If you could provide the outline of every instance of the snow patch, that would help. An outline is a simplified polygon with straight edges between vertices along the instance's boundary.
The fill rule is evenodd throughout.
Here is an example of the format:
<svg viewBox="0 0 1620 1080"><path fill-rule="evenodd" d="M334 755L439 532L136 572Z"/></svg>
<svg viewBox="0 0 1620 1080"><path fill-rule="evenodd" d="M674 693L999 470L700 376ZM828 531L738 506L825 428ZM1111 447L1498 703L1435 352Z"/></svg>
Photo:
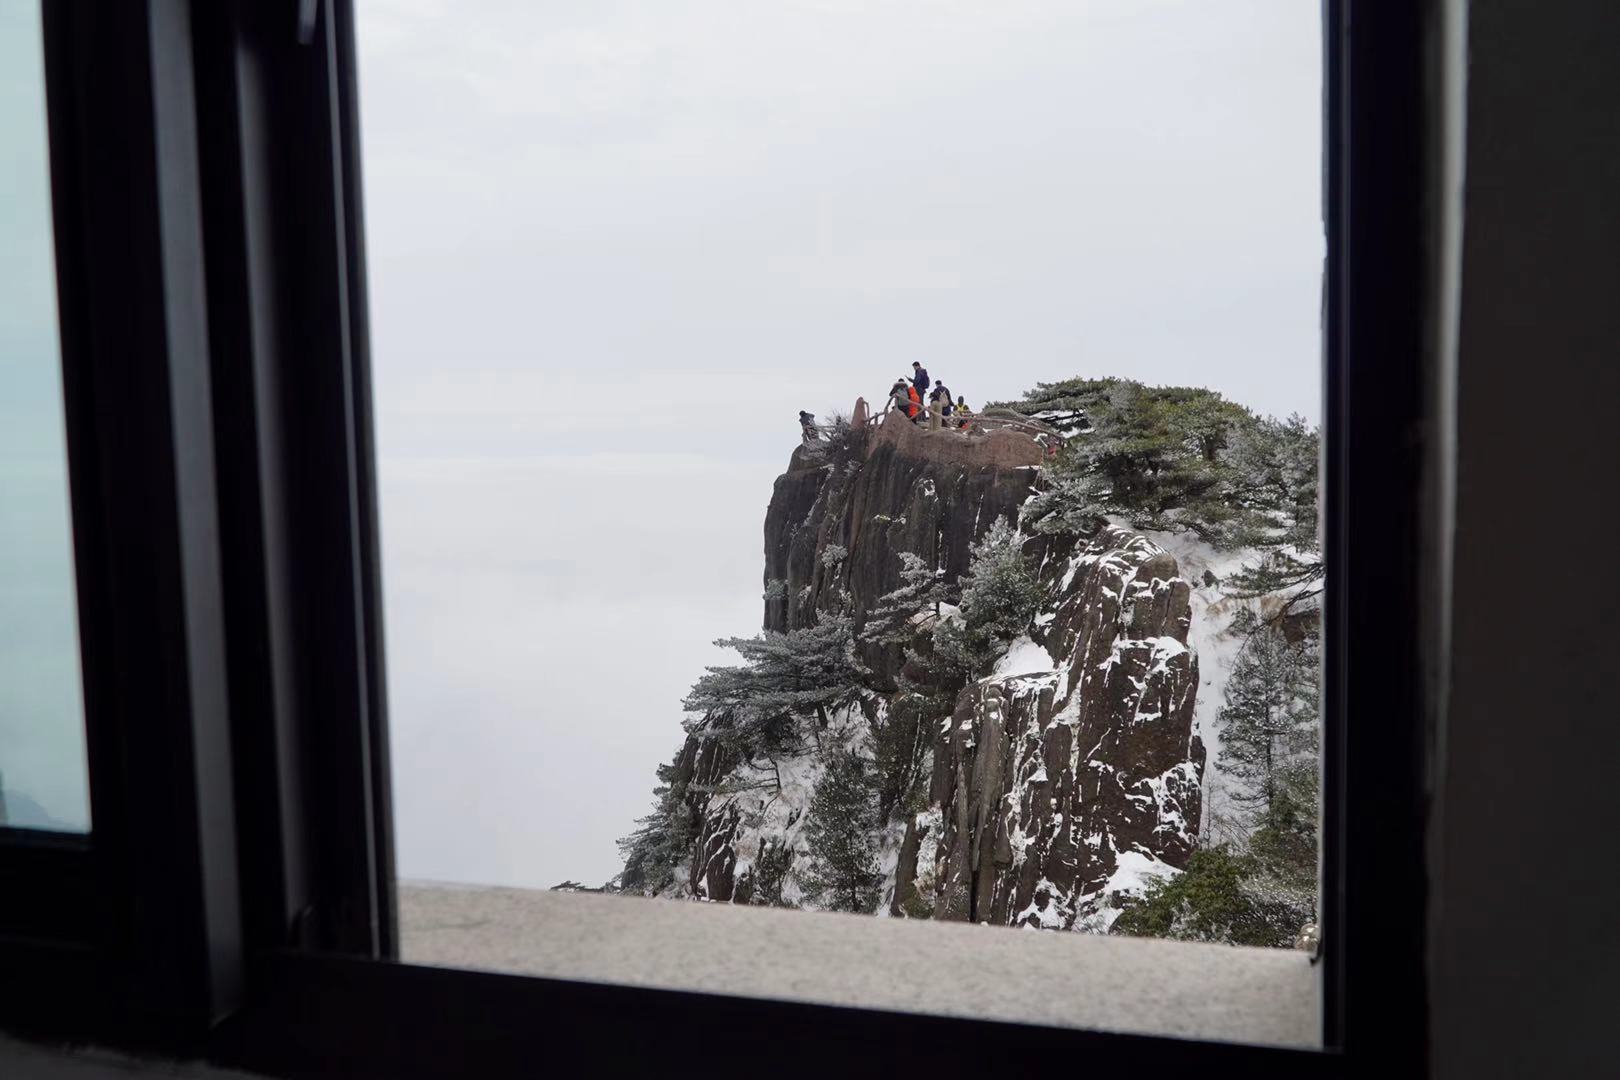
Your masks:
<svg viewBox="0 0 1620 1080"><path fill-rule="evenodd" d="M1054 673L1057 667L1045 648L1035 643L1025 634L1014 640L1008 651L995 666L990 679L1005 678L1015 676Z"/></svg>

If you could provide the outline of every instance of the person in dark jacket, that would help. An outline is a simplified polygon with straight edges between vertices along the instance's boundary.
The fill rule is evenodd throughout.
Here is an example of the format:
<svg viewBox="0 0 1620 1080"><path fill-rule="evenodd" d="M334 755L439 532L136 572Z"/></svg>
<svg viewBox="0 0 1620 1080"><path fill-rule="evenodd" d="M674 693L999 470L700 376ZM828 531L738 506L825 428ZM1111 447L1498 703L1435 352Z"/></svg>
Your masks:
<svg viewBox="0 0 1620 1080"><path fill-rule="evenodd" d="M922 400L930 385L930 379L927 370L918 362L913 362L914 373L912 383L918 394L918 399Z"/></svg>
<svg viewBox="0 0 1620 1080"><path fill-rule="evenodd" d="M948 418L953 414L954 406L952 394L946 385L941 381L934 384L936 393L940 394L940 405L942 418Z"/></svg>

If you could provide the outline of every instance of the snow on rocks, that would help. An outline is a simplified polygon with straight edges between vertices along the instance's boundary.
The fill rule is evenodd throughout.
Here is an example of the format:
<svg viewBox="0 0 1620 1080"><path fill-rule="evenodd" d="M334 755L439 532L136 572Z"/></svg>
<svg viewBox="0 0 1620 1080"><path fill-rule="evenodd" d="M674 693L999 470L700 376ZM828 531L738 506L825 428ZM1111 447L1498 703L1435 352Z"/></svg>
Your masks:
<svg viewBox="0 0 1620 1080"><path fill-rule="evenodd" d="M991 678L996 679L1016 676L1054 673L1057 667L1044 646L1038 645L1027 636L1022 636L1013 641L1008 651L996 665Z"/></svg>
<svg viewBox="0 0 1620 1080"><path fill-rule="evenodd" d="M1198 660L1188 644L1191 588L1171 554L1139 533L1111 526L1089 541L1068 546L1042 539L1041 578L1056 602L1029 637L1017 639L989 678L967 688L935 747L930 800L941 811L930 895L936 917L1042 928L1105 929L1111 917L1094 918L1119 890L1109 887L1122 865L1131 871L1138 857L1170 870L1184 864L1194 847L1201 814L1202 745L1193 732ZM920 860L916 881L896 880L896 904L923 895Z"/></svg>
<svg viewBox="0 0 1620 1080"><path fill-rule="evenodd" d="M1227 781L1218 766L1221 744L1218 717L1225 700L1227 679L1243 645L1243 636L1230 628L1245 606L1259 615L1268 603L1280 603L1285 597L1245 599L1227 595L1228 583L1245 565L1258 562L1261 554L1253 549L1218 550L1192 533L1143 531L1144 539L1175 558L1189 587L1190 626L1187 643L1197 657L1199 677L1193 734L1207 749L1210 766L1202 775L1203 804L1210 807L1221 798Z"/></svg>

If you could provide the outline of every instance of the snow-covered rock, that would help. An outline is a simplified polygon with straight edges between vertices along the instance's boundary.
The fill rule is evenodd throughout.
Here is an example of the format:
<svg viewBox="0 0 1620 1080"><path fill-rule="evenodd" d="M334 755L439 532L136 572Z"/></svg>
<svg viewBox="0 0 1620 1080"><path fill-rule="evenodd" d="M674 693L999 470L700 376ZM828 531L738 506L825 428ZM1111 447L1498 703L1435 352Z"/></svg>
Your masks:
<svg viewBox="0 0 1620 1080"><path fill-rule="evenodd" d="M936 917L1069 929L1108 899L1109 886L1126 856L1178 869L1197 845L1205 751L1193 731L1198 661L1187 646L1190 590L1171 556L1139 534L1111 526L1087 543L1046 542L1041 575L1057 601L1044 631L1048 670L1018 671L1033 665L1012 651L996 674L963 692L954 720L936 747L930 800L944 811L934 870ZM899 881L896 901L905 904L917 884ZM922 840L913 824L906 842Z"/></svg>

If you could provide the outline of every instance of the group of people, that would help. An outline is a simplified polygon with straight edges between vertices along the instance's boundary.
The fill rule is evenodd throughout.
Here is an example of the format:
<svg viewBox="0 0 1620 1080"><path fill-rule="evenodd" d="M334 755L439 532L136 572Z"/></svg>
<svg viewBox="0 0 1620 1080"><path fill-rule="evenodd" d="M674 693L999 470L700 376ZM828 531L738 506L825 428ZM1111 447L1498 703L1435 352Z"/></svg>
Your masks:
<svg viewBox="0 0 1620 1080"><path fill-rule="evenodd" d="M942 381L931 382L929 374L920 362L913 362L913 376L909 379L899 378L891 389L885 411L898 408L915 423L926 423L930 429L938 429L946 425L966 429L971 423L972 414L963 396L952 397L951 391Z"/></svg>
<svg viewBox="0 0 1620 1080"><path fill-rule="evenodd" d="M954 398L943 382L932 382L926 369L918 362L913 362L913 377L897 379L890 392L884 411L898 410L914 422L936 430L948 426L966 431L972 423L974 415L961 395ZM800 409L798 417L804 441L813 442L822 438L822 433L813 414Z"/></svg>

